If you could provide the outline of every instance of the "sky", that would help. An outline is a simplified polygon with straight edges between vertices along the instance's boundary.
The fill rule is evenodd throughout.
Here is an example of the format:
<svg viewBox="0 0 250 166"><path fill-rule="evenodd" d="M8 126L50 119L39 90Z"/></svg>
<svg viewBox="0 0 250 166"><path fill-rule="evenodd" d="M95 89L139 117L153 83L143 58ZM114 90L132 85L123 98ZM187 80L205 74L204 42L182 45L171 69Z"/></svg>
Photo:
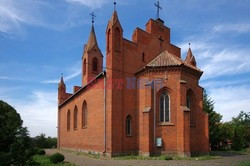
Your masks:
<svg viewBox="0 0 250 166"><path fill-rule="evenodd" d="M87 41L91 26L91 17L89 13L93 11L96 15L95 28L99 46L105 57L105 32L107 23L113 12L113 0L0 0L0 100L6 101L15 108L20 115L29 131L32 137L44 133L48 136L56 136L57 118L57 88L61 73L63 73L68 92L72 92L73 85L81 85L81 59L84 45ZM205 72L200 81L200 85L205 88L208 94L215 102L215 110L223 115L223 121L230 121L233 116L237 116L240 111L250 111L250 4L250 0L160 0L161 7L160 17L171 30L171 42L182 49L182 58L185 58L188 48L188 43L191 43L191 47L199 68ZM117 0L117 12L124 31L124 38L131 40L133 30L137 27L144 29L148 19L156 17L155 0L133 0L121 1Z"/></svg>

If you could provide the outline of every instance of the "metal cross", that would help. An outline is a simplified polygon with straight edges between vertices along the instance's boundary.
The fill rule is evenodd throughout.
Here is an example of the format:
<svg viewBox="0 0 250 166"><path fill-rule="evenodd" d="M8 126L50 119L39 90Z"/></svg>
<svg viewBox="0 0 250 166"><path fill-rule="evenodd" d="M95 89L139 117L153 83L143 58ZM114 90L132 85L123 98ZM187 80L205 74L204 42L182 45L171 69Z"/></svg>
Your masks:
<svg viewBox="0 0 250 166"><path fill-rule="evenodd" d="M94 20L96 16L93 11L91 14L90 12L90 14L92 18L92 25L94 22Z"/></svg>
<svg viewBox="0 0 250 166"><path fill-rule="evenodd" d="M114 1L114 11L116 11L116 1Z"/></svg>
<svg viewBox="0 0 250 166"><path fill-rule="evenodd" d="M158 0L157 3L153 4L157 7L157 20L159 17L159 13L161 9L162 11L162 6L161 8L160 3Z"/></svg>

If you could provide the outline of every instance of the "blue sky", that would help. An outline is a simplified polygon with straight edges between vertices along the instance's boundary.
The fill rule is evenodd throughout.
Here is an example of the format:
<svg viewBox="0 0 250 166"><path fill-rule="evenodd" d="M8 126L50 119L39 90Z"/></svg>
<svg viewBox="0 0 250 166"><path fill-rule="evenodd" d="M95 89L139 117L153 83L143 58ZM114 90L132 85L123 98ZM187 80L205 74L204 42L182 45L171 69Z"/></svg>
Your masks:
<svg viewBox="0 0 250 166"><path fill-rule="evenodd" d="M90 12L94 11L96 15L95 28L99 45L105 56L105 33L107 22L113 11L113 0L0 0L0 99L6 101L17 109L29 130L32 137L42 132L51 136L56 136L57 110L57 84L60 77L60 73L64 73L68 92L72 91L72 85L81 85L81 58L84 44L88 40L91 24ZM223 115L223 121L229 121L232 116L236 116L241 110L250 111L250 0L209 0L160 0L163 9L159 16L165 21L165 25L171 28L171 39L172 43L182 48L182 57L185 58L189 41L199 66L204 72L200 84L204 87L215 102L215 110ZM134 29L138 27L143 28L148 20L156 16L155 0L132 0L128 1L117 1L117 10L124 32L124 37L130 40Z"/></svg>

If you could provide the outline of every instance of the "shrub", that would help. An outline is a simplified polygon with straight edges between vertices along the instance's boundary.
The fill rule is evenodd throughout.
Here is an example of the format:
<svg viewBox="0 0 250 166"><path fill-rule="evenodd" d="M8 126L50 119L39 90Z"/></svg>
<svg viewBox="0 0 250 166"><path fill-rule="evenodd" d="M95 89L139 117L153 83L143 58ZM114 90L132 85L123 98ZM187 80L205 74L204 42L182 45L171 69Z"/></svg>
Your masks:
<svg viewBox="0 0 250 166"><path fill-rule="evenodd" d="M63 162L65 158L63 157L65 156L59 153L56 153L50 156L50 161L56 164L57 163Z"/></svg>
<svg viewBox="0 0 250 166"><path fill-rule="evenodd" d="M39 153L37 152L41 149L37 147L34 147L33 150L34 155Z"/></svg>
<svg viewBox="0 0 250 166"><path fill-rule="evenodd" d="M172 157L170 156L164 156L164 160L172 160Z"/></svg>
<svg viewBox="0 0 250 166"><path fill-rule="evenodd" d="M40 155L45 155L46 151L45 153L45 150L41 149L39 150L38 150L37 154Z"/></svg>

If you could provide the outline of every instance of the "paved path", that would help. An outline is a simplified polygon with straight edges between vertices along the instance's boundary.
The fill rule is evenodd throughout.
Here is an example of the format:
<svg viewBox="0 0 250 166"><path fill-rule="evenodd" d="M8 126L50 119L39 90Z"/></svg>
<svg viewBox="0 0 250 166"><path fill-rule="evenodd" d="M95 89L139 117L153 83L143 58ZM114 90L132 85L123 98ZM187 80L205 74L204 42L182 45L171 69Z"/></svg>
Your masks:
<svg viewBox="0 0 250 166"><path fill-rule="evenodd" d="M109 160L96 159L88 157L83 155L79 155L75 152L66 151L55 149L46 149L46 154L50 155L56 152L58 152L62 153L65 157L65 161L67 161L75 164L78 166L120 166L118 165L125 166L184 166L225 166L223 165L228 166L232 165L233 166L237 166L239 162L248 160L249 162L250 160L250 154L240 154L220 153L216 153L219 155L223 155L223 157L219 159L207 160L202 160L198 161L192 160L111 160L113 159Z"/></svg>

